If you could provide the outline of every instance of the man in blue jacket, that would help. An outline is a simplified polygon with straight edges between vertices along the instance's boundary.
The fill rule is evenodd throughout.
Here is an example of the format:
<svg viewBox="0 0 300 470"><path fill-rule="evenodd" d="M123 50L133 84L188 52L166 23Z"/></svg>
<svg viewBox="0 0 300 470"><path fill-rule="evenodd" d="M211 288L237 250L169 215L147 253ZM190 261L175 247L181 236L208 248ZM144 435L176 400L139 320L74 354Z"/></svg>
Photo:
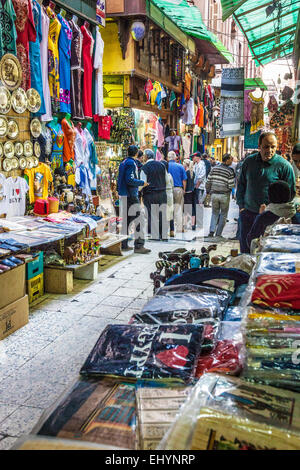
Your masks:
<svg viewBox="0 0 300 470"><path fill-rule="evenodd" d="M136 253L145 254L150 252L151 250L145 248L144 227L144 219L141 213L141 208L138 195L139 186L146 186L149 184L137 178L137 167L135 159L139 149L134 145L128 147L128 157L120 164L117 185L117 189L120 201L120 212L122 219L122 233L127 235L129 226L133 221L135 229L134 236L135 240L134 245L134 252ZM128 246L128 240L122 241L122 250L127 251L133 249Z"/></svg>

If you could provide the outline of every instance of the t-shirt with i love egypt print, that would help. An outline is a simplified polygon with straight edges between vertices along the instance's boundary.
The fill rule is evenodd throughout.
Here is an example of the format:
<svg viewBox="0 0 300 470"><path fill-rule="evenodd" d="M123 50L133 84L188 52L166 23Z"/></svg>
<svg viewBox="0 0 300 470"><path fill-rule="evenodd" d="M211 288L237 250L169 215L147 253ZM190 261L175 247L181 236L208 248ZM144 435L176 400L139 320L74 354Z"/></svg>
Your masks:
<svg viewBox="0 0 300 470"><path fill-rule="evenodd" d="M8 207L7 212L7 218L18 216L23 216L25 213L26 198L26 194L29 189L28 185L24 178L20 177L10 177L6 180L7 202Z"/></svg>

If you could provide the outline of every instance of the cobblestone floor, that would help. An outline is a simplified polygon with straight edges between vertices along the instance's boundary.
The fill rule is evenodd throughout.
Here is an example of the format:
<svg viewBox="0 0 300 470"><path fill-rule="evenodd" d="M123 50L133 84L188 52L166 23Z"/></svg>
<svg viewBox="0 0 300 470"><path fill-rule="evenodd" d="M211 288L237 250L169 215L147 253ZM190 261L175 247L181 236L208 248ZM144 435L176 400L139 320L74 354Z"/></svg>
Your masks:
<svg viewBox="0 0 300 470"><path fill-rule="evenodd" d="M153 296L153 284L148 275L154 270L159 251L173 249L185 246L189 249L203 246L203 232L193 232L189 231L186 238L197 236L196 240L189 242L174 240L167 243L157 242L148 242L146 246L153 251L147 255L131 254L115 265L100 273L94 282L76 280L73 293L68 295L46 295L39 304L30 310L29 323L25 326L0 342L0 450L8 450L20 435L30 432L42 414L78 376L80 368L102 331L107 324L127 323L133 314L139 311L149 297ZM228 217L229 221L223 232L223 237L234 237L237 223L233 220L238 216L238 209L234 201L232 201ZM237 242L229 241L218 244L218 254L229 255L231 248L239 246ZM204 235L208 235L211 209L207 208L204 213Z"/></svg>

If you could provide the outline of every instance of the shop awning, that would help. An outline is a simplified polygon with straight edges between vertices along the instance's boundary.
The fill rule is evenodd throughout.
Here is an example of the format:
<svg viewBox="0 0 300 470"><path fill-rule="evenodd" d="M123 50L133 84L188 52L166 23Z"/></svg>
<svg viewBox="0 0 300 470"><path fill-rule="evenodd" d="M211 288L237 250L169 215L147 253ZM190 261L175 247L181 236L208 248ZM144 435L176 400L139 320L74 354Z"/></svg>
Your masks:
<svg viewBox="0 0 300 470"><path fill-rule="evenodd" d="M204 54L205 54L205 46L208 50L208 54L210 57L210 62L216 64L229 63L233 61L233 56L226 48L222 42L212 33L207 29L202 19L200 11L197 7L189 5L186 0L178 1L174 2L166 0L150 0L150 4L155 5L185 33L190 36L196 39Z"/></svg>
<svg viewBox="0 0 300 470"><path fill-rule="evenodd" d="M223 21L232 15L247 39L249 44L250 49L257 65L263 65L275 60L289 55L293 52L295 37L298 22L300 18L299 14L300 8L300 0L263 0L259 2L256 0L222 0L223 16Z"/></svg>
<svg viewBox="0 0 300 470"><path fill-rule="evenodd" d="M249 89L258 88L266 90L268 89L267 85L265 84L261 78L247 78L246 80L245 78L244 85L245 89Z"/></svg>

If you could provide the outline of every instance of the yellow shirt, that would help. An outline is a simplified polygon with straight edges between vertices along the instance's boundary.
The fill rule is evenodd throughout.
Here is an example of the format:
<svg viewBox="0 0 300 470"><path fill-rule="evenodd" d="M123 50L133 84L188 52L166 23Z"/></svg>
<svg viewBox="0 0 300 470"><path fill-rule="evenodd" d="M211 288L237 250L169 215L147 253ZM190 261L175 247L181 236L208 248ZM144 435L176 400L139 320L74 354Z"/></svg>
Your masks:
<svg viewBox="0 0 300 470"><path fill-rule="evenodd" d="M50 168L49 166L41 162L38 167L30 169L26 169L24 172L25 176L27 176L28 180L29 190L29 197L30 203L34 202L38 199L48 199L48 192L49 182L53 182L53 179Z"/></svg>

